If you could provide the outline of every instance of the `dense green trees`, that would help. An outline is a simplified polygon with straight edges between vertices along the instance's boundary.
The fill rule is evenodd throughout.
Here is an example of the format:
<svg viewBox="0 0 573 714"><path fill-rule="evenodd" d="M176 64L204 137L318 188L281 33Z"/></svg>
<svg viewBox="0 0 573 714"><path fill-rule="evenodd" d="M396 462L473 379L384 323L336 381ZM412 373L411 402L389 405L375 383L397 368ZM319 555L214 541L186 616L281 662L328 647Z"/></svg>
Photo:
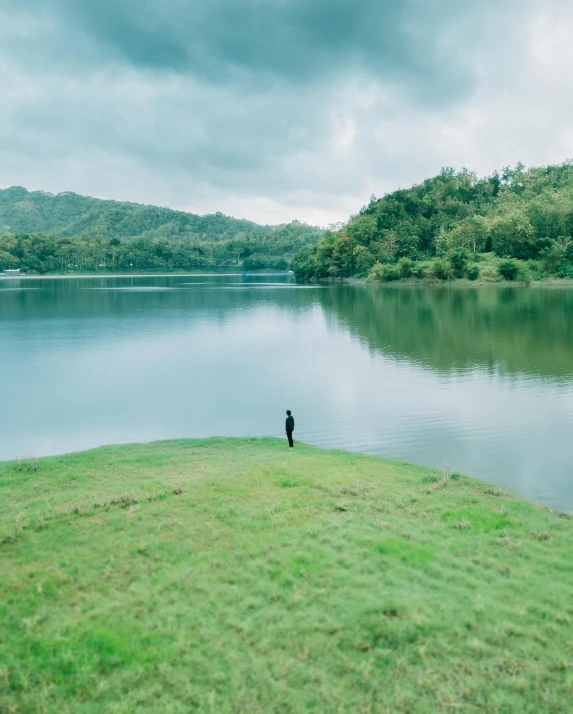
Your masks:
<svg viewBox="0 0 573 714"><path fill-rule="evenodd" d="M237 266L246 270L268 269L285 270L292 256L304 246L316 244L322 235L322 230L296 221L287 225L264 226L218 214L202 216L151 206L100 200L69 193L54 195L41 192L29 192L20 186L0 191L0 269L20 268L27 272L41 273L59 271L193 270Z"/></svg>
<svg viewBox="0 0 573 714"><path fill-rule="evenodd" d="M526 170L520 163L482 179L466 170L443 169L439 175L409 189L402 189L370 202L343 227L325 232L298 222L280 226L263 226L218 214L199 216L166 208L100 200L69 193L54 195L13 187L0 192L0 269L20 267L29 272L113 270L193 270L235 266L247 270L292 268L300 280L340 279L355 276L384 281L411 279L448 280L458 278L497 280L505 274L521 281L551 275L573 276L573 162ZM514 269L501 266L510 261Z"/></svg>
<svg viewBox="0 0 573 714"><path fill-rule="evenodd" d="M515 270L505 269L506 274L524 280L549 274L561 276L573 275L573 162L525 170L522 163L482 179L466 170L443 169L439 175L409 189L396 191L379 199L372 197L368 205L337 231L326 233L317 247L304 247L291 264L298 278L304 280L368 276L372 280L388 281L411 278L446 280L454 278L494 279L502 277L499 266L510 261Z"/></svg>

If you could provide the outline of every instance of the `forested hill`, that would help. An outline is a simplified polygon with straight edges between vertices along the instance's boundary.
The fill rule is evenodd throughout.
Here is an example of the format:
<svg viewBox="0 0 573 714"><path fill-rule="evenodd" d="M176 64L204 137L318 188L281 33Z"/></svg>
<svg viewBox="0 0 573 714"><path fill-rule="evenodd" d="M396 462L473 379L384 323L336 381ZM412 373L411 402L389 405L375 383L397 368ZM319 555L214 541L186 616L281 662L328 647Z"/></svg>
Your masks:
<svg viewBox="0 0 573 714"><path fill-rule="evenodd" d="M468 170L444 169L439 175L411 188L396 191L379 199L375 198L337 232L327 231L319 246L304 247L291 265L300 279L321 279L363 276L371 280L390 281L413 278L443 280L456 278L492 280L527 280L552 275L563 277L573 276L573 161L561 164L527 169L521 164L481 179Z"/></svg>
<svg viewBox="0 0 573 714"><path fill-rule="evenodd" d="M265 226L217 213L203 216L167 208L93 198L68 192L55 195L41 191L30 192L21 186L0 190L0 269L19 268L29 272L112 270L181 270L235 266L245 269L285 269L293 255L303 247L316 244L323 234L322 230L297 221L279 226Z"/></svg>
<svg viewBox="0 0 573 714"><path fill-rule="evenodd" d="M140 237L169 238L177 237L190 239L217 240L233 237L240 233L263 234L269 228L246 220L236 219L219 213L203 216L162 207L88 197L69 192L54 194L41 191L31 192L22 187L12 187L0 191L0 228L3 232L20 233L39 233L70 238L78 236L127 239Z"/></svg>

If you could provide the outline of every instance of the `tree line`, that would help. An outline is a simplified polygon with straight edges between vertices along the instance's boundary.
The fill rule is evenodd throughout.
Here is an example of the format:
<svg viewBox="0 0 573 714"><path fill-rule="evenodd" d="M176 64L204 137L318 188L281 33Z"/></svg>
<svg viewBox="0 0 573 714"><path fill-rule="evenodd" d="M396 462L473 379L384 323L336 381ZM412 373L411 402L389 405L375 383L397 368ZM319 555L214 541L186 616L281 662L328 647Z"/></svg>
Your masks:
<svg viewBox="0 0 573 714"><path fill-rule="evenodd" d="M372 281L392 281L408 279L530 280L550 275L561 277L573 276L573 162L568 161L561 164L527 169L520 163L481 179L466 169L457 172L450 168L443 169L440 174L408 189L397 190L379 199L375 197L341 228L327 231L318 245L305 246L294 258L291 266L300 280L316 280L364 277Z"/></svg>

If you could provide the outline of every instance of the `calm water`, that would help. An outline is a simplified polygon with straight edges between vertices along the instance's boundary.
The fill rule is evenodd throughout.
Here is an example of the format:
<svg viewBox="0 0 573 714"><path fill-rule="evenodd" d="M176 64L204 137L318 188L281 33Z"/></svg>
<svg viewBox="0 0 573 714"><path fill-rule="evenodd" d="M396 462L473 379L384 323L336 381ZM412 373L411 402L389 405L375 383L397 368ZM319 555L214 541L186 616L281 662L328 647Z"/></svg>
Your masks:
<svg viewBox="0 0 573 714"><path fill-rule="evenodd" d="M0 455L2 459L60 453L108 443L216 435L283 435L284 409L291 408L296 418L295 438L326 447L338 447L450 468L493 481L531 498L573 511L573 291L523 288L370 288L346 286L297 286L287 278L244 279L240 276L175 276L169 277L0 280Z"/></svg>

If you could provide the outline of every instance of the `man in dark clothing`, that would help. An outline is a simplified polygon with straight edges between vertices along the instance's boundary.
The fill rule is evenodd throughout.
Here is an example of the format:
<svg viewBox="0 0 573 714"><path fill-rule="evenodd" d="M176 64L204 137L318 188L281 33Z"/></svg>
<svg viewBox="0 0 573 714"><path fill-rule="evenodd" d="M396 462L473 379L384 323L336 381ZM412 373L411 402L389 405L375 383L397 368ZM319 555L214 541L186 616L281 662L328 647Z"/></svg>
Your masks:
<svg viewBox="0 0 573 714"><path fill-rule="evenodd" d="M294 419L292 415L290 410L286 411L287 416L285 426L285 430L288 440L290 449L292 449L294 444L293 442L292 433L294 429L295 424Z"/></svg>

